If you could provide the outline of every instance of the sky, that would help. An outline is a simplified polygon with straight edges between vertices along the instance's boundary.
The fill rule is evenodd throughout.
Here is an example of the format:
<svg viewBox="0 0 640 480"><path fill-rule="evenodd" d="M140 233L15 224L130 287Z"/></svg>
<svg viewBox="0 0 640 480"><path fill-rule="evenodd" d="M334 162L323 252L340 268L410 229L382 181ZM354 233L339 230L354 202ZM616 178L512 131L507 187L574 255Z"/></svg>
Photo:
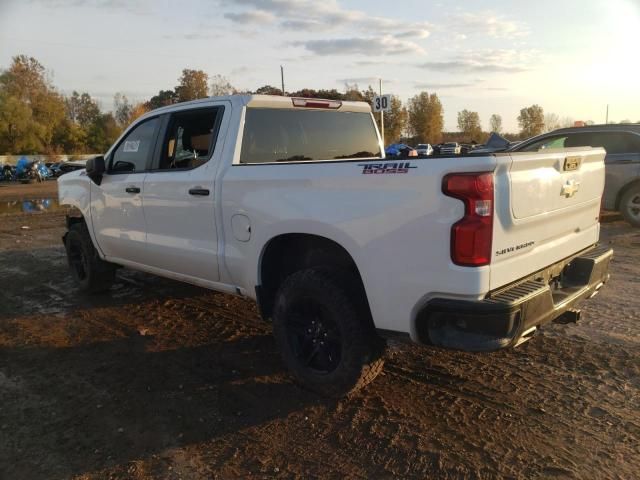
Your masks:
<svg viewBox="0 0 640 480"><path fill-rule="evenodd" d="M174 88L184 67L226 76L236 88L253 90L267 84L280 86L280 65L284 66L286 90L333 88L344 91L345 83L357 83L361 90L382 80L383 93L397 94L404 102L422 90L439 94L445 110L445 130L456 130L457 112L466 109L479 112L483 127L488 130L490 115L501 114L505 131L518 131L517 118L520 109L535 103L560 116L603 123L608 103L610 121L640 120L640 64L637 40L640 30L640 0L462 0L438 1L416 0L161 0L0 0L0 68L8 68L14 55L23 54L35 57L47 68L54 86L67 95L74 90L91 93L105 110L113 109L113 94L121 91L132 101L144 101L162 89Z"/></svg>

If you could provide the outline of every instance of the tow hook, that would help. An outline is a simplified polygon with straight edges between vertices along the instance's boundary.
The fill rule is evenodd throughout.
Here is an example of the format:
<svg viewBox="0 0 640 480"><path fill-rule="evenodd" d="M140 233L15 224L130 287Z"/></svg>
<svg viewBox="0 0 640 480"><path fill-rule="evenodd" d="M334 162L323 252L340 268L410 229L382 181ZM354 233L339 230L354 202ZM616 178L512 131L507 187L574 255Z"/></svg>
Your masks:
<svg viewBox="0 0 640 480"><path fill-rule="evenodd" d="M580 320L581 316L581 310L575 309L569 309L561 315L561 316L554 320L554 323L565 324L576 323Z"/></svg>

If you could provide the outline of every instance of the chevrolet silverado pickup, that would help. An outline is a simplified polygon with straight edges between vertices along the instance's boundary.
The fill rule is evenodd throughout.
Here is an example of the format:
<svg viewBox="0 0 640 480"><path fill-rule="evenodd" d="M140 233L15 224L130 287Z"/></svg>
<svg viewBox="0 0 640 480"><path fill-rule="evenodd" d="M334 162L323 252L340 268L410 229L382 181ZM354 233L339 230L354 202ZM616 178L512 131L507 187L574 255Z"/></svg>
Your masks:
<svg viewBox="0 0 640 480"><path fill-rule="evenodd" d="M355 102L253 95L210 98L159 108L136 120L104 155L88 161L85 170L69 173L59 179L60 203L71 207L64 242L72 275L83 292L102 292L114 282L116 267L131 268L256 300L263 317L273 323L274 336L288 368L303 386L325 395L342 397L371 381L382 368L384 345L380 331L406 332L416 342L457 349L484 351L519 345L549 320L578 318L577 302L596 294L607 279L612 250L599 244L599 211L604 182L603 148L548 149L543 152L441 156L436 159L387 159L368 104Z"/></svg>

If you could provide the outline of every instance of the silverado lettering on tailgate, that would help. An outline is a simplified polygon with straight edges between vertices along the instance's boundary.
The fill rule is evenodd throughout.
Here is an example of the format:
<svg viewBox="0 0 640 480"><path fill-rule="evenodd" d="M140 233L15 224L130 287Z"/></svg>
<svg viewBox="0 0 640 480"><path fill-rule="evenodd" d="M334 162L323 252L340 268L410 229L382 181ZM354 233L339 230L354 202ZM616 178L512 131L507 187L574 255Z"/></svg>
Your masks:
<svg viewBox="0 0 640 480"><path fill-rule="evenodd" d="M495 253L496 255L497 256L523 249L533 246L535 243L534 241L530 241L525 243L514 246L507 247L496 251Z"/></svg>

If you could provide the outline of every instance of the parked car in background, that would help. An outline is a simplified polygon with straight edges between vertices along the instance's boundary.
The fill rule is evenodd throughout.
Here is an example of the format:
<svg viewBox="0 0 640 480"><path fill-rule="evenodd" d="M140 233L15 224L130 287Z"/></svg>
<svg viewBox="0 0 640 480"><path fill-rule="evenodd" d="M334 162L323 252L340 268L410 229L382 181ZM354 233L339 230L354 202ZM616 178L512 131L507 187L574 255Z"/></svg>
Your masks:
<svg viewBox="0 0 640 480"><path fill-rule="evenodd" d="M415 148L416 151L419 156L428 156L433 155L434 151L433 147L429 144L425 144L418 144Z"/></svg>
<svg viewBox="0 0 640 480"><path fill-rule="evenodd" d="M444 144L443 144L440 150L440 154L443 155L450 155L454 154L455 155L460 154L462 153L462 149L459 143L455 142L449 142Z"/></svg>
<svg viewBox="0 0 640 480"><path fill-rule="evenodd" d="M62 175L73 171L80 170L84 169L86 165L86 161L67 161L53 164L50 168L53 174L56 178Z"/></svg>
<svg viewBox="0 0 640 480"><path fill-rule="evenodd" d="M417 151L408 145L400 143L396 144L391 144L385 148L385 155L388 157L417 157L418 155Z"/></svg>
<svg viewBox="0 0 640 480"><path fill-rule="evenodd" d="M640 124L608 124L566 128L553 131L530 139L508 149L513 152L536 152L549 149L587 146L598 147L604 147L607 153L605 158L606 174L605 187L603 197L603 209L619 211L628 222L634 226L640 227Z"/></svg>
<svg viewBox="0 0 640 480"><path fill-rule="evenodd" d="M25 157L22 157L17 163L14 178L24 183L39 183L44 181L48 178L53 177L51 172L42 161L36 160L29 160Z"/></svg>

